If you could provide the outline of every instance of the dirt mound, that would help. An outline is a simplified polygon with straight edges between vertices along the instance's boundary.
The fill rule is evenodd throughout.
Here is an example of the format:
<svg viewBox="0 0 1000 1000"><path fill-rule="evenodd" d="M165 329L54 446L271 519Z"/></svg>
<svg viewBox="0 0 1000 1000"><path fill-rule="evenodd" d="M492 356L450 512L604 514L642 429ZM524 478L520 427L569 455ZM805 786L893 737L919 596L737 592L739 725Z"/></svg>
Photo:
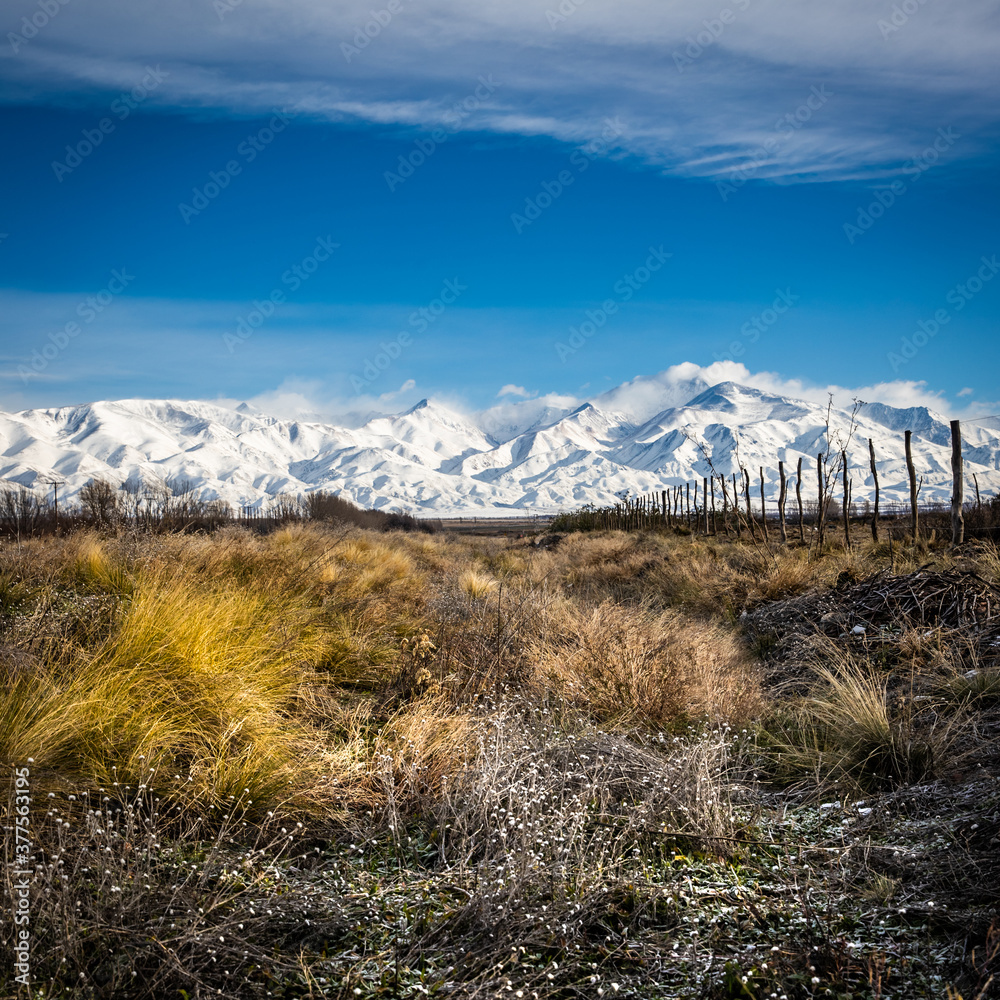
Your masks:
<svg viewBox="0 0 1000 1000"><path fill-rule="evenodd" d="M802 676L818 635L846 642L893 646L907 630L919 629L928 634L936 630L954 634L989 658L1000 655L1000 587L971 571L930 572L926 568L907 575L893 576L883 572L860 582L844 573L835 588L813 591L791 599L767 604L745 613L741 620L746 632L769 666L769 679L773 684Z"/></svg>

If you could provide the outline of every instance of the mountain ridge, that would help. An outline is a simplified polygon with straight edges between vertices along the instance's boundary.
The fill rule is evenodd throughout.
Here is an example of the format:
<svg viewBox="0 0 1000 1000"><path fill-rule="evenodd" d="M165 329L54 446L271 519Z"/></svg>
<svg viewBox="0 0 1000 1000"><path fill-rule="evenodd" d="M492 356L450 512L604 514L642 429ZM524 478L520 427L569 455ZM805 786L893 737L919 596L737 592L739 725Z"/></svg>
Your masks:
<svg viewBox="0 0 1000 1000"><path fill-rule="evenodd" d="M872 486L868 463L868 438L874 441L885 500L905 500L908 487L903 452L903 430L912 429L914 460L922 480L921 500L948 500L951 490L949 421L925 407L897 408L878 402L863 405L854 413L728 381L710 385L701 378L670 385L643 376L572 407L544 400L527 400L468 415L430 397L397 414L375 414L359 427L272 416L247 403L230 406L208 401L125 399L0 414L0 480L39 490L54 476L66 481L61 494L70 500L91 477L113 482L188 483L206 499L221 499L240 506L265 506L276 494L331 490L367 507L438 516L472 513L548 512L614 502L619 491L648 492L714 475L730 476L744 465L754 480L763 465L767 495L776 494L778 460L792 477L799 457L804 461L803 488L808 496L814 491L816 454L846 445L854 498L863 501ZM1000 489L1000 429L979 423L962 429L969 487L974 473L983 492ZM515 431L510 437L495 432L503 425Z"/></svg>

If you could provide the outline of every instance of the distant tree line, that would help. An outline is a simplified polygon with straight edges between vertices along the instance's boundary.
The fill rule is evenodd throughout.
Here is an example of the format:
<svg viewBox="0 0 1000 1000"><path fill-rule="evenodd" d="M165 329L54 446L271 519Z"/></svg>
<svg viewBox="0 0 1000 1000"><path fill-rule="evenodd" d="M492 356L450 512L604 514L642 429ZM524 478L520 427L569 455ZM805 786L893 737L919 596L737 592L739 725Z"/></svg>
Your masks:
<svg viewBox="0 0 1000 1000"><path fill-rule="evenodd" d="M434 531L433 524L410 515L362 508L344 498L322 490L299 496L280 494L267 499L266 503L236 507L224 500L202 498L190 481L178 479L149 483L131 479L118 484L96 477L81 489L72 503L59 497L60 482L50 480L45 494L17 483L0 483L0 534L7 537L27 537L92 527L107 532L125 529L152 532L212 531L227 525L240 525L262 533L293 522L320 522L348 524L375 530Z"/></svg>

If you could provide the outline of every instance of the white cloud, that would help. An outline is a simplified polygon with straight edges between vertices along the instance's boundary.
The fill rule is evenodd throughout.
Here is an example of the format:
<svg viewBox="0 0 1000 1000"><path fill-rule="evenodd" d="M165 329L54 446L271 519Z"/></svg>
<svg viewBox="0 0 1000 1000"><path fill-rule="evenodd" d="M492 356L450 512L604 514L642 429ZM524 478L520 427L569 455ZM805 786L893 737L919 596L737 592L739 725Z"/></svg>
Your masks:
<svg viewBox="0 0 1000 1000"><path fill-rule="evenodd" d="M753 372L740 362L724 361L703 366L688 362L675 365L653 376L640 376L593 399L596 405L608 408L618 407L642 420L649 419L663 406L682 405L705 387L729 380L771 393L825 405L832 393L835 406L849 409L854 399L883 403L897 408L926 407L948 418L969 418L1000 409L997 403L974 403L964 410L950 404L944 392L931 389L925 381L898 380L855 386L815 384L801 379L787 378L775 372Z"/></svg>
<svg viewBox="0 0 1000 1000"><path fill-rule="evenodd" d="M973 403L961 410L951 405L943 392L932 390L924 381L900 380L860 386L819 385L769 372L752 372L741 363L725 361L703 366L689 362L677 364L652 376L640 376L598 395L587 398L555 393L508 399L479 411L457 394L438 394L434 400L468 418L496 438L504 440L539 422L548 422L588 401L602 409L622 413L639 424L670 407L683 405L709 387L722 382L731 381L777 395L825 405L832 393L835 407L850 410L854 399L881 403L901 409L924 406L947 418L977 419L1000 412L1000 402ZM289 378L278 389L254 397L250 403L264 412L287 419L323 420L355 426L377 412L401 412L416 402L415 382L408 380L398 390L378 397L356 396L341 398L331 394L319 383Z"/></svg>
<svg viewBox="0 0 1000 1000"><path fill-rule="evenodd" d="M416 385L415 380L411 378L406 380L397 390L388 392L381 394L378 398L380 402L389 402L402 396L414 389Z"/></svg>
<svg viewBox="0 0 1000 1000"><path fill-rule="evenodd" d="M531 397L536 394L530 392L523 387L513 384L505 384L498 392L496 398L501 398L505 396L518 396L526 399Z"/></svg>
<svg viewBox="0 0 1000 1000"><path fill-rule="evenodd" d="M965 387L958 392L957 395L960 398L970 396L974 393L974 389L970 387Z"/></svg>
<svg viewBox="0 0 1000 1000"><path fill-rule="evenodd" d="M544 135L579 144L600 133L605 118L619 116L626 126L621 148L658 166L684 175L717 176L745 164L763 146L769 153L753 170L754 177L837 178L880 175L925 148L939 126L954 126L964 137L949 154L966 159L979 153L998 117L994 95L1000 79L1000 13L994 0L959 0L920 6L895 30L880 29L878 20L892 17L893 5L845 0L819 8L792 0L754 0L713 38L705 34L716 10L697 0L627 0L585 3L567 20L550 27L543 4L530 0L477 4L446 0L406 3L349 62L342 50L370 20L370 7L346 0L245 0L220 19L210 2L195 0L137 6L133 0L91 0L84 6L69 5L15 55L6 45L0 54L0 77L15 83L12 93L40 99L130 88L142 78L146 65L160 63L171 75L149 98L151 104L252 113L283 105L326 119L437 127L453 105L474 92L481 75L494 79L496 88L458 127L506 134ZM816 87L826 87L831 96L819 107L798 113ZM7 15L6 28L16 29L18 18Z"/></svg>

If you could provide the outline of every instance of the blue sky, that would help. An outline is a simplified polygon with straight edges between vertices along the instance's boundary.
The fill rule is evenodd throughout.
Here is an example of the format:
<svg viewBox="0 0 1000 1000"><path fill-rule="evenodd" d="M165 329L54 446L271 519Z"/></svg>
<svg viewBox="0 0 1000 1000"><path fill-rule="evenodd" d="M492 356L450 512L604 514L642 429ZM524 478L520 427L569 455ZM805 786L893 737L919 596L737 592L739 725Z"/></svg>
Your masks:
<svg viewBox="0 0 1000 1000"><path fill-rule="evenodd" d="M659 3L586 0L460 4L457 0L337 2L310 0L15 0L0 15L0 375L0 406L7 410L129 396L252 399L280 414L400 409L430 394L473 408L537 393L585 398L620 382L686 362L723 376L817 396L827 390L971 414L1000 411L1000 297L997 102L1000 10L979 0L806 5L793 0Z"/></svg>

